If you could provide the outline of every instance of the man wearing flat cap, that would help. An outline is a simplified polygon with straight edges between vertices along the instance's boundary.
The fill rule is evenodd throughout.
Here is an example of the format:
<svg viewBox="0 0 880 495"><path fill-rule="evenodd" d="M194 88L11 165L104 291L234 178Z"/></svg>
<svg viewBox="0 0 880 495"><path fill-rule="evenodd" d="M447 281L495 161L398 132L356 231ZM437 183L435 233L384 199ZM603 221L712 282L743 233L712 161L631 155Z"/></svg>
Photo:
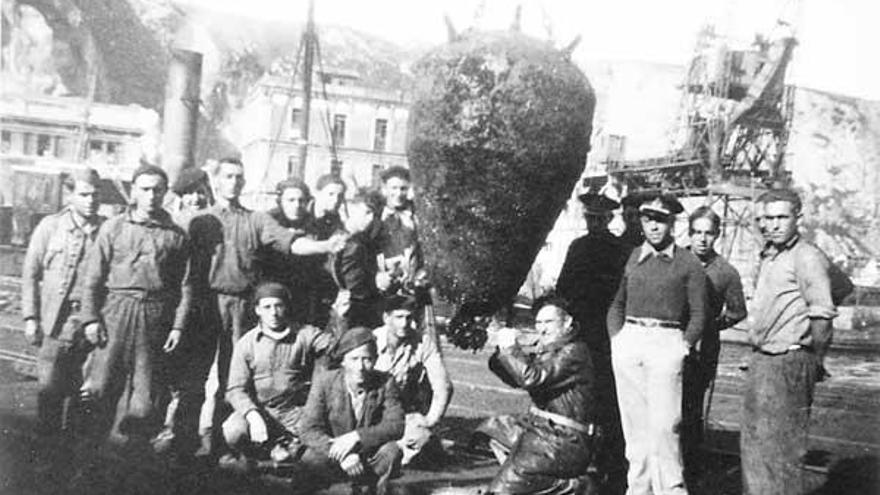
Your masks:
<svg viewBox="0 0 880 495"><path fill-rule="evenodd" d="M674 244L673 229L676 215L683 211L682 205L672 196L657 195L647 198L639 207L640 219L645 238L644 243L633 251L626 264L620 285L608 313L607 322L611 343L612 361L626 446L626 456L629 463L628 494L686 494L678 432L682 408L682 372L684 360L702 334L708 309L706 278L702 265L693 253Z"/></svg>
<svg viewBox="0 0 880 495"><path fill-rule="evenodd" d="M22 309L25 322L25 334L30 344L40 346L38 357L38 376L40 388L37 403L38 432L50 437L59 434L64 426L71 427L70 413L76 410L72 403L68 408L68 418L63 418L64 402L76 397L82 380L81 369L89 351L89 345L85 342L79 315L81 306L86 254L95 241L99 228L105 219L97 214L99 176L95 170L87 168L66 175L62 182L69 202L64 209L41 220L35 230L28 247L23 266Z"/></svg>
<svg viewBox="0 0 880 495"><path fill-rule="evenodd" d="M579 327L581 335L587 342L596 375L596 389L599 418L603 431L603 447L599 467L608 478L609 493L618 493L625 482L625 467L624 448L611 361L611 352L606 323L608 309L617 290L630 249L618 238L609 232L608 225L612 217L612 211L620 207L619 203L603 195L588 193L578 196L582 203L588 231L587 235L574 240L570 246L556 285L557 294L569 302L572 314Z"/></svg>
<svg viewBox="0 0 880 495"><path fill-rule="evenodd" d="M334 357L341 366L318 376L310 391L302 422L303 440L308 447L302 457L302 463L313 484L305 491L311 493L336 481L348 480L359 485L367 484L371 492L381 495L389 493L389 478L401 463L401 452L396 442L404 434L404 417L395 380L388 374L375 370L376 344L372 331L364 327L353 327L341 336L334 351Z"/></svg>
<svg viewBox="0 0 880 495"><path fill-rule="evenodd" d="M288 318L290 294L284 286L275 282L264 282L255 289L255 311L259 319L258 325L245 334L236 344L232 355L226 398L235 410L223 425L224 437L228 445L245 454L271 454L272 459L280 462L295 456L300 445L302 408L305 404L314 369L323 367L323 361L330 351L332 340L329 334L313 326L293 321Z"/></svg>

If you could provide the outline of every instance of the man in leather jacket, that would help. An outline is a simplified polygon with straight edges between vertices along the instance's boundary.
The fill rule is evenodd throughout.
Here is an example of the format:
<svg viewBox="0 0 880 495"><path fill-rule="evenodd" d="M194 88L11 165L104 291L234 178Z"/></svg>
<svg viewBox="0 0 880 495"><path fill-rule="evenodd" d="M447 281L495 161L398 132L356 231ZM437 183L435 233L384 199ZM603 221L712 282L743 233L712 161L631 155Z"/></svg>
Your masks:
<svg viewBox="0 0 880 495"><path fill-rule="evenodd" d="M576 338L576 327L563 299L552 297L536 301L535 326L541 338L534 354L526 354L516 341L514 329L504 329L499 336L498 347L489 362L489 368L507 384L527 391L533 402L528 414L521 416L517 422L517 441L513 443L509 455L488 487L488 494L521 494L530 493L553 494L588 494L596 492L596 485L590 470L596 448L594 444L596 413L594 372L587 344Z"/></svg>

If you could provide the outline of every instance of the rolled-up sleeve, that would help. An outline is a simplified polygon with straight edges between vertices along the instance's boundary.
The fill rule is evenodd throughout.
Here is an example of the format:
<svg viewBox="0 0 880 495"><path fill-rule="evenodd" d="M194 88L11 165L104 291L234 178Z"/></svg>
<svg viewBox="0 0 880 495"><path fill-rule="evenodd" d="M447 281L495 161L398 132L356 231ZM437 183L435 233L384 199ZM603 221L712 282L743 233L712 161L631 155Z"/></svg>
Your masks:
<svg viewBox="0 0 880 495"><path fill-rule="evenodd" d="M286 254L290 252L291 246L295 239L304 236L305 233L285 228L269 215L263 212L255 212L252 217L255 222L261 245L269 247L276 251Z"/></svg>
<svg viewBox="0 0 880 495"><path fill-rule="evenodd" d="M812 319L833 319L837 314L835 306L832 300L830 274L830 261L817 249L800 249L795 259L795 272L799 288L807 307L807 316Z"/></svg>

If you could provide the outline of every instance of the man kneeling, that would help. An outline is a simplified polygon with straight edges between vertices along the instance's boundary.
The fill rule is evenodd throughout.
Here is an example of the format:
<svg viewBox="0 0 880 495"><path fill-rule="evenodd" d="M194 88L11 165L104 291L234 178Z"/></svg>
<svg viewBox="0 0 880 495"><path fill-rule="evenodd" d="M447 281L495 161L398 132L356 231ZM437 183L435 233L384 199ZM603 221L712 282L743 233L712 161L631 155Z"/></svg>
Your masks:
<svg viewBox="0 0 880 495"><path fill-rule="evenodd" d="M371 330L356 326L340 336L333 358L341 361L341 368L329 371L317 377L308 397L302 424L303 440L308 448L302 457L302 463L307 472L306 479L312 479L316 485L307 488L316 490L335 481L350 480L356 484L366 484L379 495L388 493L388 479L400 466L401 452L396 442L404 433L404 415L394 380L388 374L373 370L376 357L376 343Z"/></svg>
<svg viewBox="0 0 880 495"><path fill-rule="evenodd" d="M514 428L517 439L511 446L509 455L489 486L488 494L515 494L538 493L546 494L579 493L588 494L595 493L596 487L589 471L596 448L594 444L596 412L594 371L586 343L576 337L574 324L563 299L550 298L536 301L535 325L541 339L535 354L526 354L517 343L514 329L504 329L499 337L498 348L489 361L489 368L507 384L527 391L533 402L528 414L521 417Z"/></svg>
<svg viewBox="0 0 880 495"><path fill-rule="evenodd" d="M229 446L240 453L259 456L270 453L273 460L283 462L295 456L300 446L300 420L315 367L329 351L332 344L330 335L312 326L288 322L287 317L290 295L281 284L272 282L262 284L255 290L255 310L260 322L236 343L231 360L226 398L235 410L223 424L224 437ZM234 454L221 459L221 465L234 460Z"/></svg>

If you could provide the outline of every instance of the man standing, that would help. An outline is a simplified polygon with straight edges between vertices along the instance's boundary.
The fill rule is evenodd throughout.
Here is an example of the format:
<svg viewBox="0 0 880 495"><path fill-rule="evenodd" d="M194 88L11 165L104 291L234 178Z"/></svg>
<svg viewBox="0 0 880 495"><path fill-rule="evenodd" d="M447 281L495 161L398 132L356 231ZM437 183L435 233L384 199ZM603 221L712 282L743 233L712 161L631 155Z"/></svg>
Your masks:
<svg viewBox="0 0 880 495"><path fill-rule="evenodd" d="M332 270L339 289L334 309L341 318L343 328L339 329L340 333L346 329L358 326L377 327L381 323L380 310L381 298L376 276L378 269L375 247L369 235L369 230L375 219L374 206L365 194L358 194L347 202L348 214L344 222L346 231L350 236L347 240L343 249L331 259Z"/></svg>
<svg viewBox="0 0 880 495"><path fill-rule="evenodd" d="M87 339L96 346L88 365L82 391L86 398L94 399L98 414L96 427L102 437L109 426L111 443L124 443L131 439L145 440L158 432L168 399L169 371L168 357L179 344L190 306L190 289L187 279L191 252L188 237L161 206L167 189L167 175L161 168L143 163L133 174L131 192L132 207L121 215L107 221L102 225L89 256L82 301L82 318Z"/></svg>
<svg viewBox="0 0 880 495"><path fill-rule="evenodd" d="M305 404L313 374L319 361L329 353L332 341L328 334L315 327L290 320L287 312L289 293L283 285L272 282L263 282L255 291L255 311L259 318L259 324L243 336L236 344L233 352L226 398L235 410L223 425L224 436L228 445L247 454L254 447L263 454L271 453L273 460L281 462L295 456L300 445L302 408Z"/></svg>
<svg viewBox="0 0 880 495"><path fill-rule="evenodd" d="M269 249L260 253L261 279L279 282L287 288L291 295L287 311L292 319L302 322L312 322L308 309L314 305L309 303L314 296L313 283L321 267L317 256L300 257L288 252L283 253ZM307 210L311 198L310 189L301 179L291 178L281 181L276 185L277 207L267 212L273 219L296 236L310 236L317 238L313 219Z"/></svg>
<svg viewBox="0 0 880 495"><path fill-rule="evenodd" d="M714 245L720 233L721 219L709 206L700 206L689 216L690 249L701 262L708 278L707 283L709 306L706 323L698 349L686 359L683 377L683 403L682 444L685 456L685 466L689 472L698 465L697 449L701 445L705 426L703 416L705 395L716 375L720 346L720 331L731 327L746 317L746 306L740 276L737 270L714 250Z"/></svg>
<svg viewBox="0 0 880 495"><path fill-rule="evenodd" d="M40 346L38 357L38 378L40 387L37 403L37 429L40 434L51 437L60 433L64 427L71 428L71 413L77 409L72 403L68 405L68 418L64 417L64 401L75 402L82 379L82 366L89 351L89 345L85 342L79 313L83 296L82 285L85 278L85 258L97 235L98 229L105 219L97 214L99 201L97 194L99 175L92 169L88 168L71 173L63 179L63 186L68 196L68 206L57 213L44 218L35 229L25 257L22 274L22 304L26 338L30 344Z"/></svg>
<svg viewBox="0 0 880 495"><path fill-rule="evenodd" d="M193 219L189 226L196 259L207 260L207 284L214 296L211 302L214 328L218 328L217 349L205 390L206 398L202 408L199 427L202 445L195 455L202 456L210 455L213 450L214 425L217 403L222 401L227 382L229 362L234 345L245 331L253 326L252 291L258 279L257 251L263 247L280 252L303 255L332 252L342 247L344 237L333 237L325 241L312 240L283 228L266 213L248 210L240 204L240 196L245 182L243 163L236 158L225 158L219 162L215 180L217 203ZM195 274L201 279L205 274Z"/></svg>
<svg viewBox="0 0 880 495"><path fill-rule="evenodd" d="M609 232L608 225L612 218L612 211L618 208L619 204L603 195L586 193L578 197L583 205L588 234L573 241L569 248L556 285L557 294L569 302L572 313L582 336L587 342L596 376L596 391L599 415L598 421L603 429L603 447L601 451L599 464L603 474L608 476L607 484L609 493L623 492L626 469L623 437L611 359L611 351L606 322L609 307L617 290L630 249L618 238Z"/></svg>
<svg viewBox="0 0 880 495"><path fill-rule="evenodd" d="M310 234L317 240L324 240L345 229L341 219L340 212L345 200L346 186L339 176L332 174L324 174L317 181L311 211L311 229ZM314 276L310 281L309 295L308 322L320 328L327 328L331 313L332 306L337 295L338 289L327 255L310 256L309 262L315 266Z"/></svg>
<svg viewBox="0 0 880 495"><path fill-rule="evenodd" d="M682 370L684 358L703 333L707 311L706 276L695 254L675 246L672 231L676 215L684 210L673 196L659 195L639 205L640 219L646 242L633 251L627 262L621 282L608 314L607 323L611 340L612 360L628 460L628 495L655 494L686 494L678 432L682 408Z"/></svg>
<svg viewBox="0 0 880 495"><path fill-rule="evenodd" d="M416 221L409 196L410 188L410 173L405 167L395 166L387 169L381 175L382 186L381 190L384 206L381 216L381 225L378 242L382 261L380 271L387 273L392 280L400 284L413 280L416 272L422 266L422 256L417 236Z"/></svg>
<svg viewBox="0 0 880 495"><path fill-rule="evenodd" d="M433 336L416 328L413 317L418 305L414 297L394 294L386 298L383 311L384 325L373 331L377 343L378 355L374 369L391 374L397 384L406 418L406 428L404 436L398 443L403 453L402 464L407 465L418 454L431 438L431 429L437 425L445 413L452 396L453 387L440 351Z"/></svg>
<svg viewBox="0 0 880 495"><path fill-rule="evenodd" d="M594 441L596 419L595 380L589 351L585 342L577 337L573 318L567 311L565 302L554 297L536 301L535 327L541 338L536 353L527 354L517 345L515 329L503 329L498 339L498 347L489 362L490 369L507 384L527 391L534 404L511 431L514 438L501 439L509 454L487 489L490 494L577 493L594 494L597 487L589 472L596 449Z"/></svg>
<svg viewBox="0 0 880 495"><path fill-rule="evenodd" d="M376 347L372 332L365 327L354 327L341 336L333 353L342 368L329 371L318 376L309 393L302 422L303 439L308 448L302 456L303 465L316 486L307 487L314 491L337 480L349 479L358 484L367 484L378 495L389 493L388 481L391 475L400 465L401 453L396 442L404 432L404 416L395 382L388 374L374 370Z"/></svg>
<svg viewBox="0 0 880 495"><path fill-rule="evenodd" d="M789 190L769 190L757 198L759 227L766 241L766 246L762 252L749 324L749 337L754 350L751 357L744 391L741 436L741 455L744 493L749 495L778 494L802 494L806 491L801 460L806 451L810 412L815 383L823 378L823 361L832 339L832 321L836 314L829 273L831 265L823 252L800 237L797 224L801 216L801 200L797 194Z"/></svg>

